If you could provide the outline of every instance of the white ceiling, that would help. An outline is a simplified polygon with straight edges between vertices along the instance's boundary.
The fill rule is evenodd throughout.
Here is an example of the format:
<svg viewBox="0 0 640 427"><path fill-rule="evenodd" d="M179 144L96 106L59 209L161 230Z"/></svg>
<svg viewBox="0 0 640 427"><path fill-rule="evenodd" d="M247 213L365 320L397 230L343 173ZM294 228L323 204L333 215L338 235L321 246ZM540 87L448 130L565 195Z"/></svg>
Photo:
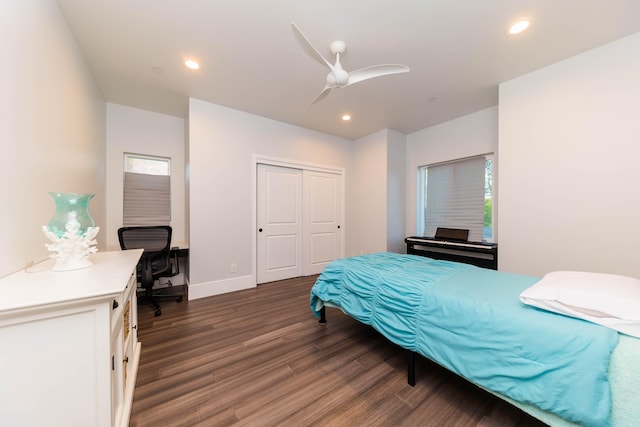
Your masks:
<svg viewBox="0 0 640 427"><path fill-rule="evenodd" d="M640 30L640 1L632 0L221 0L57 0L107 101L182 117L186 116L188 96L353 140L387 127L406 134L497 104L498 84ZM408 65L411 72L377 78L334 91L318 104L310 105L324 87L327 69L304 53L290 29L293 21L331 63L330 42L343 39L348 47L340 62L348 72L371 65L391 63ZM508 25L522 16L534 18L532 28L518 36L506 36ZM201 63L200 71L185 69L183 58L196 57ZM339 118L344 113L350 113L354 120L344 124Z"/></svg>

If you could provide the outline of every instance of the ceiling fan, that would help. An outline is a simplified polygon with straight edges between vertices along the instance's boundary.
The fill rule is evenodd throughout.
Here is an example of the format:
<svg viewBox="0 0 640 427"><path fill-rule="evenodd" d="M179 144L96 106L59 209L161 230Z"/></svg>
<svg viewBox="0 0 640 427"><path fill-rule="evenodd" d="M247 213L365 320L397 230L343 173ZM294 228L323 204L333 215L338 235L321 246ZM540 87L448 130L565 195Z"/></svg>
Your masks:
<svg viewBox="0 0 640 427"><path fill-rule="evenodd" d="M346 43L342 41L335 41L330 44L330 50L336 57L335 64L332 64L324 58L294 23L292 23L292 29L298 41L306 52L315 60L328 67L330 71L327 75L326 80L326 85L319 95L311 104L317 103L328 95L332 89L345 87L365 80L386 75L408 72L411 70L406 65L389 64L376 65L349 72L344 70L340 62L340 55L346 51Z"/></svg>

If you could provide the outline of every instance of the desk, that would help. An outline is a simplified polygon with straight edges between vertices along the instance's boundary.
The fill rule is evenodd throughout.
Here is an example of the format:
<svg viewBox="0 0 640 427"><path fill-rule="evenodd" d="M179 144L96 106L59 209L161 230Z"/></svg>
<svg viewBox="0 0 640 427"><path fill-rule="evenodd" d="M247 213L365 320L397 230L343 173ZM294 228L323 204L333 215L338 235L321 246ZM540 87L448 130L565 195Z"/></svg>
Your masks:
<svg viewBox="0 0 640 427"><path fill-rule="evenodd" d="M174 256L176 253L178 257L188 257L189 249L189 244L185 241L174 241L172 240L170 248L171 248L171 252Z"/></svg>
<svg viewBox="0 0 640 427"><path fill-rule="evenodd" d="M413 236L405 239L407 247L407 254L419 255L432 258L466 263L489 269L497 270L498 266L498 255L496 243L475 242L456 242L436 240L432 238Z"/></svg>
<svg viewBox="0 0 640 427"><path fill-rule="evenodd" d="M174 246L170 249L171 252L171 256L181 258L187 258L189 254L189 249L188 247Z"/></svg>
<svg viewBox="0 0 640 427"><path fill-rule="evenodd" d="M170 255L174 261L176 270L174 276L180 275L180 258L184 258L184 270L183 277L184 281L183 285L186 285L188 282L188 275L189 265L188 261L189 251L189 245L184 242L172 242L172 245L170 249Z"/></svg>

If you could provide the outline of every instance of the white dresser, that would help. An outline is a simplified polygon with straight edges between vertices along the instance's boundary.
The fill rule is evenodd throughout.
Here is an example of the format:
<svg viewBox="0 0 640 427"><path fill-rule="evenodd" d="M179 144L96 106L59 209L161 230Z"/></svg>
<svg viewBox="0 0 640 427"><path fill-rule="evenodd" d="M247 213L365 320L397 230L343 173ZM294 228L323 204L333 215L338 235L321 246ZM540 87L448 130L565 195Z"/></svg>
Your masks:
<svg viewBox="0 0 640 427"><path fill-rule="evenodd" d="M137 313L135 268L143 250L124 251L99 252L89 257L95 265L85 269L62 272L52 272L53 261L47 261L20 272L0 279L0 424L9 427L26 426L99 427L128 426L140 353L140 344L137 338Z"/></svg>

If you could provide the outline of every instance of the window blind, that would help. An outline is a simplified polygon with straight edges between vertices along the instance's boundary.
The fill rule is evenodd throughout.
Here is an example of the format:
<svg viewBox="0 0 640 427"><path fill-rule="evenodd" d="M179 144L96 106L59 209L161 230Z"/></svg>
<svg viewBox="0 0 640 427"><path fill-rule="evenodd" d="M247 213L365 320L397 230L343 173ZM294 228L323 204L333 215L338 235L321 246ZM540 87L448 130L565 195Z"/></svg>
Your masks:
<svg viewBox="0 0 640 427"><path fill-rule="evenodd" d="M164 175L155 175L124 172L123 226L169 225L170 225L171 215L170 176Z"/></svg>
<svg viewBox="0 0 640 427"><path fill-rule="evenodd" d="M484 216L485 166L485 157L478 157L444 164L436 165L427 167L426 190L426 202L424 236L434 236L437 227L469 229L469 241L481 241L483 236Z"/></svg>

